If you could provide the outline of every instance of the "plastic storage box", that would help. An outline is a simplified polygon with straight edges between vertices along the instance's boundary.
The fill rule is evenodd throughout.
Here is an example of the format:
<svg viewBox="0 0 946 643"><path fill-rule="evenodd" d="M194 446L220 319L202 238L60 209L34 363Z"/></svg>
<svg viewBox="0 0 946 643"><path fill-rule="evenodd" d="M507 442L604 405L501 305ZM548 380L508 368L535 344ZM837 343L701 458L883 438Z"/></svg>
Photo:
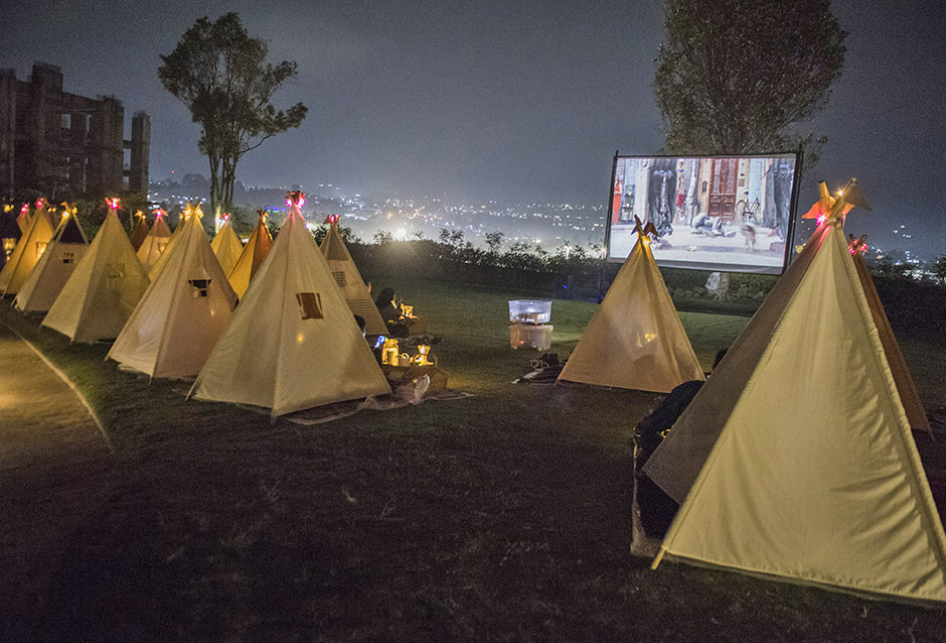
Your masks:
<svg viewBox="0 0 946 643"><path fill-rule="evenodd" d="M553 325L519 324L510 325L510 345L512 349L518 349L522 348L533 349L539 351L544 351L549 349L551 345L551 338L553 329Z"/></svg>
<svg viewBox="0 0 946 643"><path fill-rule="evenodd" d="M509 310L510 322L517 324L546 324L550 321L552 300L511 300L508 302Z"/></svg>

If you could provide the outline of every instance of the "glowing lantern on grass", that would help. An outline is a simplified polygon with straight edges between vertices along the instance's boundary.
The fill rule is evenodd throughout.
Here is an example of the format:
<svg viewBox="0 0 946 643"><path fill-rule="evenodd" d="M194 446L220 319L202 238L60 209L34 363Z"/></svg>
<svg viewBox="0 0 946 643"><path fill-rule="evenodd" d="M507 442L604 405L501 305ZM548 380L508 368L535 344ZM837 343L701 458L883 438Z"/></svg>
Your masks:
<svg viewBox="0 0 946 643"><path fill-rule="evenodd" d="M393 338L389 338L384 341L382 348L382 364L386 364L394 366L398 365L399 357L398 340Z"/></svg>
<svg viewBox="0 0 946 643"><path fill-rule="evenodd" d="M434 365L430 358L429 354L431 347L430 345L422 344L417 345L418 354L413 359L413 363L418 366Z"/></svg>

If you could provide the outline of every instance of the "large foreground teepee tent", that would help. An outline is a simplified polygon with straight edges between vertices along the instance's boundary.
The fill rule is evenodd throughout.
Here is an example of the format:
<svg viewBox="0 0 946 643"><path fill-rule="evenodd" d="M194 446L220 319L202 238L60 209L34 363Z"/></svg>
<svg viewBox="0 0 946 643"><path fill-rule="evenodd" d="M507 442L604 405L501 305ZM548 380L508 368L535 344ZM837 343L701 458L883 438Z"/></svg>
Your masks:
<svg viewBox="0 0 946 643"><path fill-rule="evenodd" d="M331 273L342 292L351 311L365 320L365 331L367 335L378 335L387 334L387 327L364 282L338 230L338 216L327 218L329 229L320 247L322 253L328 263Z"/></svg>
<svg viewBox="0 0 946 643"><path fill-rule="evenodd" d="M42 322L46 326L66 335L74 342L86 343L114 339L125 324L149 283L148 277L140 263L114 210L110 210L102 226L78 263Z"/></svg>
<svg viewBox="0 0 946 643"><path fill-rule="evenodd" d="M638 240L612 284L559 376L561 380L597 385L666 393L685 381L704 379L703 371L690 343L650 249L650 238L637 219Z"/></svg>
<svg viewBox="0 0 946 643"><path fill-rule="evenodd" d="M144 294L107 355L124 366L154 377L185 377L197 374L214 344L227 326L237 299L210 246L199 216L193 216L183 222L179 237L168 251L164 266Z"/></svg>
<svg viewBox="0 0 946 643"><path fill-rule="evenodd" d="M242 251L238 261L229 274L229 280L237 295L242 298L249 285L250 281L254 278L273 246L273 240L266 225L267 210L258 210L259 220Z"/></svg>
<svg viewBox="0 0 946 643"><path fill-rule="evenodd" d="M64 203L63 220L30 275L19 291L14 301L14 307L22 312L29 313L47 312L52 305L88 248L88 241L76 215L77 209Z"/></svg>
<svg viewBox="0 0 946 643"><path fill-rule="evenodd" d="M249 404L269 408L273 418L294 411L330 403L390 392L390 388L350 311L300 213L301 194L294 192L289 213L270 254L251 284L225 333L217 343L190 391L197 399Z"/></svg>
<svg viewBox="0 0 946 643"><path fill-rule="evenodd" d="M149 272L167 248L170 241L171 232L164 219L163 214L163 210L159 209L155 211L155 221L146 237L137 250L137 256L144 267L146 272Z"/></svg>
<svg viewBox="0 0 946 643"><path fill-rule="evenodd" d="M242 243L233 230L230 221L230 216L226 214L222 216L223 224L217 232L212 241L211 246L220 263L225 274L229 275L239 259L243 251Z"/></svg>
<svg viewBox="0 0 946 643"><path fill-rule="evenodd" d="M870 308L841 228L846 199L858 200L856 187L848 186L794 265L802 268L784 276L790 288L777 294L785 304L759 311L744 334L704 386L643 469L672 496L681 485L663 486L672 476L687 476L694 459L700 466L683 503L663 543L661 551L697 562L836 589L922 601L946 601L946 539L910 430L910 426ZM714 438L708 451L703 448L710 435Z"/></svg>
<svg viewBox="0 0 946 643"><path fill-rule="evenodd" d="M28 226L16 246L9 260L0 273L0 293L12 295L17 293L27 279L39 260L53 236L55 228L43 205L34 214L29 220Z"/></svg>

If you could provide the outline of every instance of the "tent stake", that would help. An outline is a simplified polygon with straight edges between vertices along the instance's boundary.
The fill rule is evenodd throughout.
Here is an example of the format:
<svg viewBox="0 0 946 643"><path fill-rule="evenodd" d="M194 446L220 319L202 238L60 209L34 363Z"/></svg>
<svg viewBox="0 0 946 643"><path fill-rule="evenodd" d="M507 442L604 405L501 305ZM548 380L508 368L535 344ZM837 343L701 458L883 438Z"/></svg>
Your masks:
<svg viewBox="0 0 946 643"><path fill-rule="evenodd" d="M663 547L661 547L651 566L651 570L656 570L663 558L667 550Z"/></svg>

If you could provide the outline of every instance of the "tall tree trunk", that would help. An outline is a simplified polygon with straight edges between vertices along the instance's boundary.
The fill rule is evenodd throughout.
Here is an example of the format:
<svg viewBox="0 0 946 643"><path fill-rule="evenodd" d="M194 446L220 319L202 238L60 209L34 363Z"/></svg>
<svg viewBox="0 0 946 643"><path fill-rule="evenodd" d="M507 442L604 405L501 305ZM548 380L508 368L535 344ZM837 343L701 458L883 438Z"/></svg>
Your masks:
<svg viewBox="0 0 946 643"><path fill-rule="evenodd" d="M215 222L219 215L220 187L220 159L215 150L208 150L208 156L210 163L211 182L210 191L210 210L213 214Z"/></svg>

